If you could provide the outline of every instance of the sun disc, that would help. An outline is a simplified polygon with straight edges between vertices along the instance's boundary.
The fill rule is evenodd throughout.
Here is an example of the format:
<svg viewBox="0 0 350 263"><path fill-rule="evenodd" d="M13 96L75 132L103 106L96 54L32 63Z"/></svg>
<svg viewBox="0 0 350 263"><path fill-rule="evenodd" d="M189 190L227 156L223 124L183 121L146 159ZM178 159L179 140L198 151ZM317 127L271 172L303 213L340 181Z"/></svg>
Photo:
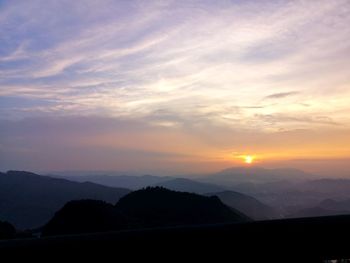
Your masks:
<svg viewBox="0 0 350 263"><path fill-rule="evenodd" d="M244 157L244 162L247 164L249 164L253 163L254 157L249 155L245 156Z"/></svg>

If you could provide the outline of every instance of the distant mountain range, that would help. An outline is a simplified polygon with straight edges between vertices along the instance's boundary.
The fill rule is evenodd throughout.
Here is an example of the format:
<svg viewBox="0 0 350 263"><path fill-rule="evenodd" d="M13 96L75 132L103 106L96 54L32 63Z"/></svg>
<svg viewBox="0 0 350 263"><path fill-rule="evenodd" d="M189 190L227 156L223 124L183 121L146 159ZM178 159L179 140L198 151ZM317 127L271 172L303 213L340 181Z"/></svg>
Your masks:
<svg viewBox="0 0 350 263"><path fill-rule="evenodd" d="M255 184L264 183L273 183L285 181L292 181L318 179L318 176L296 169L288 168L282 169L266 169L266 168L251 166L253 167L234 167L223 170L216 173L199 175L195 177L191 178L191 180L217 184L218 185L225 185L226 187L234 185L251 183ZM124 174L126 175L116 172L85 172L74 171L70 172L58 172L50 174L50 176L64 178L70 180L82 182L87 181L109 186L118 187L123 187L131 189L138 189L145 187L162 183L172 179L183 178L187 178L189 176L178 176L174 177L168 176L142 175L143 176Z"/></svg>
<svg viewBox="0 0 350 263"><path fill-rule="evenodd" d="M307 207L300 209L295 209L295 211L287 215L285 216L289 218L310 217L325 216L350 214L350 199L338 201L331 199L326 199L314 206Z"/></svg>
<svg viewBox="0 0 350 263"><path fill-rule="evenodd" d="M295 217L303 214L319 216L323 214L327 215L342 214L347 211L350 211L350 204L346 201L350 199L350 179L320 179L295 182L290 182L289 185L284 185L278 188L278 183L274 186L262 184L253 191L244 191L244 189L236 187L243 192L253 196L268 205L279 209L281 213L288 217L292 215ZM323 202L328 199L328 206Z"/></svg>
<svg viewBox="0 0 350 263"><path fill-rule="evenodd" d="M325 195L329 195L331 199L332 198L331 196L336 197L334 198L349 199L350 197L350 179L349 179L348 179L326 178L328 179L321 179L311 180L306 182L302 184L299 184L298 187L301 191L308 192L316 192Z"/></svg>
<svg viewBox="0 0 350 263"><path fill-rule="evenodd" d="M134 190L149 186L163 186L175 190L186 191L198 193L219 192L219 191L230 190L241 192L248 194L263 192L287 191L292 188L297 184L309 180L317 179L317 176L295 169L270 169L254 167L233 167L216 173L197 176L190 179L182 177L178 177L146 175L141 176L129 175L120 175L119 173L103 174L90 174L85 175L81 172L64 173L59 176L69 180L81 182L87 181L112 187L123 187ZM202 183L202 185L196 184L191 186L192 182Z"/></svg>
<svg viewBox="0 0 350 263"><path fill-rule="evenodd" d="M343 210L350 211L350 199L342 200L338 201L331 199L325 199L327 200L323 200L319 205L321 207L326 209L335 210Z"/></svg>
<svg viewBox="0 0 350 263"><path fill-rule="evenodd" d="M115 206L100 201L90 200L73 201L68 203L59 211L54 216L43 229L43 235L55 235L110 231L114 230L136 228L167 226L192 225L231 222L246 222L251 220L248 217L237 211L225 205L216 197L207 197L195 194L173 191L160 187L148 188L132 192L119 200Z"/></svg>
<svg viewBox="0 0 350 263"><path fill-rule="evenodd" d="M6 173L0 173L0 220L5 220L13 224L19 229L38 227L46 223L54 214L57 210L64 206L65 202L78 199L95 199L102 200L113 203L117 202L122 197L131 191L124 188L112 188L88 182L83 183L73 182L63 179L52 178L47 176L41 176L33 173L18 171L10 171Z"/></svg>
<svg viewBox="0 0 350 263"><path fill-rule="evenodd" d="M316 175L310 174L297 169L269 169L254 166L250 167L233 167L216 173L193 177L192 179L171 177L151 176L117 176L113 180L119 183L124 180L124 182L132 182L131 188L138 189L137 187L153 186L158 185L174 190L192 192L202 194L217 192L229 191L238 192L254 198L275 211L274 213L277 217L284 216L288 216L302 209L317 207L320 202L326 199L342 200L350 197L350 180L344 179L324 179L320 178ZM107 179L96 181L98 177L97 175L94 181L103 184L110 185ZM71 180L77 180L78 176L70 176ZM257 217L246 211L253 218L262 218L259 216ZM232 203L227 205L233 206ZM82 180L80 176L78 180ZM90 180L86 176L85 179Z"/></svg>
<svg viewBox="0 0 350 263"><path fill-rule="evenodd" d="M212 174L202 179L206 181L214 183L230 185L234 185L250 183L256 184L277 182L284 181L311 180L309 179L317 178L317 176L305 172L297 169L266 169L266 168L251 166L253 167L235 167L223 170L217 173Z"/></svg>
<svg viewBox="0 0 350 263"><path fill-rule="evenodd" d="M45 224L54 214L59 209L72 200L91 199L104 201L114 204L123 196L131 191L124 188L115 188L104 186L89 182L73 182L66 179L43 176L28 172L18 171L10 171L6 173L0 173L0 219L8 221L15 225L16 228L23 229L39 227ZM157 181L156 186L162 186L171 190L201 194L212 192L219 194L226 189L216 185L194 181L189 179L168 177L162 178L154 176L133 176L131 180L134 186L139 186ZM267 206L261 203L249 196L232 192L230 198L223 198L227 195L220 196L224 204L240 211L245 211L250 218L257 219L263 219L270 218L272 215L265 211ZM112 176L105 176L115 183L121 180L121 176L117 177L115 181ZM260 216L258 209L262 209ZM140 182L136 181L140 178Z"/></svg>
<svg viewBox="0 0 350 263"><path fill-rule="evenodd" d="M72 181L81 182L91 182L111 187L124 187L129 189L136 190L146 187L151 186L162 186L171 190L187 192L191 192L201 194L211 192L222 191L226 189L224 187L213 184L201 182L194 180L183 178L172 177L168 176L162 177L163 176L144 175L140 176L128 175L68 175L61 176L51 175L58 178L64 178Z"/></svg>
<svg viewBox="0 0 350 263"><path fill-rule="evenodd" d="M232 191L222 191L224 192L209 193L208 196L217 196L223 203L240 211L251 218L255 220L264 220L280 218L280 216L276 210L271 207L264 204L258 200L254 198L247 195Z"/></svg>
<svg viewBox="0 0 350 263"><path fill-rule="evenodd" d="M225 190L225 188L224 187L213 184L200 182L188 179L182 178L176 178L174 179L167 180L163 182L161 182L156 184L156 186L161 186L171 190L177 191L188 192L192 193L203 194L212 192L216 192Z"/></svg>
<svg viewBox="0 0 350 263"><path fill-rule="evenodd" d="M82 182L91 182L111 187L121 187L130 189L135 190L145 187L154 185L173 179L172 177L167 177L148 175L137 176L133 175L118 175L120 174L114 175L96 174L82 175L79 173L77 175L66 173L62 175L50 175L58 178L63 178L71 181Z"/></svg>
<svg viewBox="0 0 350 263"><path fill-rule="evenodd" d="M273 208L266 205L254 198L247 195L232 191L228 191L225 187L210 183L206 183L184 178L161 177L155 176L131 176L131 179L126 176L103 176L99 181L98 176L75 176L80 179L93 179L93 181L108 185L113 185L117 183L125 183L122 185L137 186L160 186L171 190L208 195L217 195L223 203L244 213L255 220L278 218L280 217L278 213ZM153 183L158 181L158 183L154 184Z"/></svg>
<svg viewBox="0 0 350 263"><path fill-rule="evenodd" d="M192 179L146 175L142 176L114 175L74 175L65 174L65 179L60 176L56 178L37 175L29 172L11 171L4 173L0 173L0 220L8 221L20 229L40 227L48 221L58 209L62 208L64 204L72 200L89 199L99 200L114 204L123 196L132 191L122 187L128 186L134 190L140 189L149 186L161 186L171 190L200 194L209 196L216 195L224 204L238 210L255 220L289 217L331 215L348 213L350 206L350 180L344 179L314 179L301 171L290 169L267 169L250 167L252 168L233 168L201 178ZM278 172L282 173L280 178ZM303 179L303 175L308 177Z"/></svg>

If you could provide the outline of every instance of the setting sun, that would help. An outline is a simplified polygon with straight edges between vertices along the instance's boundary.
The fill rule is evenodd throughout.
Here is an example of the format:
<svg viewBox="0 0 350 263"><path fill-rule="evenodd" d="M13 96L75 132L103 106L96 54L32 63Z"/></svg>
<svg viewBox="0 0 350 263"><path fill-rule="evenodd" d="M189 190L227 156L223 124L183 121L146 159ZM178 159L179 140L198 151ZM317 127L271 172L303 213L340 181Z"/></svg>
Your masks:
<svg viewBox="0 0 350 263"><path fill-rule="evenodd" d="M252 164L254 160L254 157L249 155L245 156L244 157L244 162L247 164Z"/></svg>

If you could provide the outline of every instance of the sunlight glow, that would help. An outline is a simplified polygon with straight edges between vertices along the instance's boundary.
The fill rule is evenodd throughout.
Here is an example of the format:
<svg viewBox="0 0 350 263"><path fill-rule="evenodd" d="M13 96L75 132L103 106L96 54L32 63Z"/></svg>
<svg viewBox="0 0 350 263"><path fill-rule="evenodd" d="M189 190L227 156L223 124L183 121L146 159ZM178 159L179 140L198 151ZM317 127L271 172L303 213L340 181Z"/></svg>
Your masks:
<svg viewBox="0 0 350 263"><path fill-rule="evenodd" d="M252 164L254 160L254 157L249 155L245 155L247 156L244 156L244 162L247 164Z"/></svg>

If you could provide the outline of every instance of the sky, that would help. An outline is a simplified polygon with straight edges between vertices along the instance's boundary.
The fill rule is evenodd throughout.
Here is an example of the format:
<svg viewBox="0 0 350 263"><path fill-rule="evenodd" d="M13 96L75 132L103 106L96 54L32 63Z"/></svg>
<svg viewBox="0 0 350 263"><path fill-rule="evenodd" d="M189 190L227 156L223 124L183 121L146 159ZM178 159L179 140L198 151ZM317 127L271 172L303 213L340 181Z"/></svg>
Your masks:
<svg viewBox="0 0 350 263"><path fill-rule="evenodd" d="M252 165L271 167L293 167L320 174L334 176L350 176L350 0L313 0L181 1L88 1L0 1L0 170L16 169L38 171L69 170L100 170L152 172L162 174L211 172L233 166ZM244 164L247 154L255 159L252 164Z"/></svg>

